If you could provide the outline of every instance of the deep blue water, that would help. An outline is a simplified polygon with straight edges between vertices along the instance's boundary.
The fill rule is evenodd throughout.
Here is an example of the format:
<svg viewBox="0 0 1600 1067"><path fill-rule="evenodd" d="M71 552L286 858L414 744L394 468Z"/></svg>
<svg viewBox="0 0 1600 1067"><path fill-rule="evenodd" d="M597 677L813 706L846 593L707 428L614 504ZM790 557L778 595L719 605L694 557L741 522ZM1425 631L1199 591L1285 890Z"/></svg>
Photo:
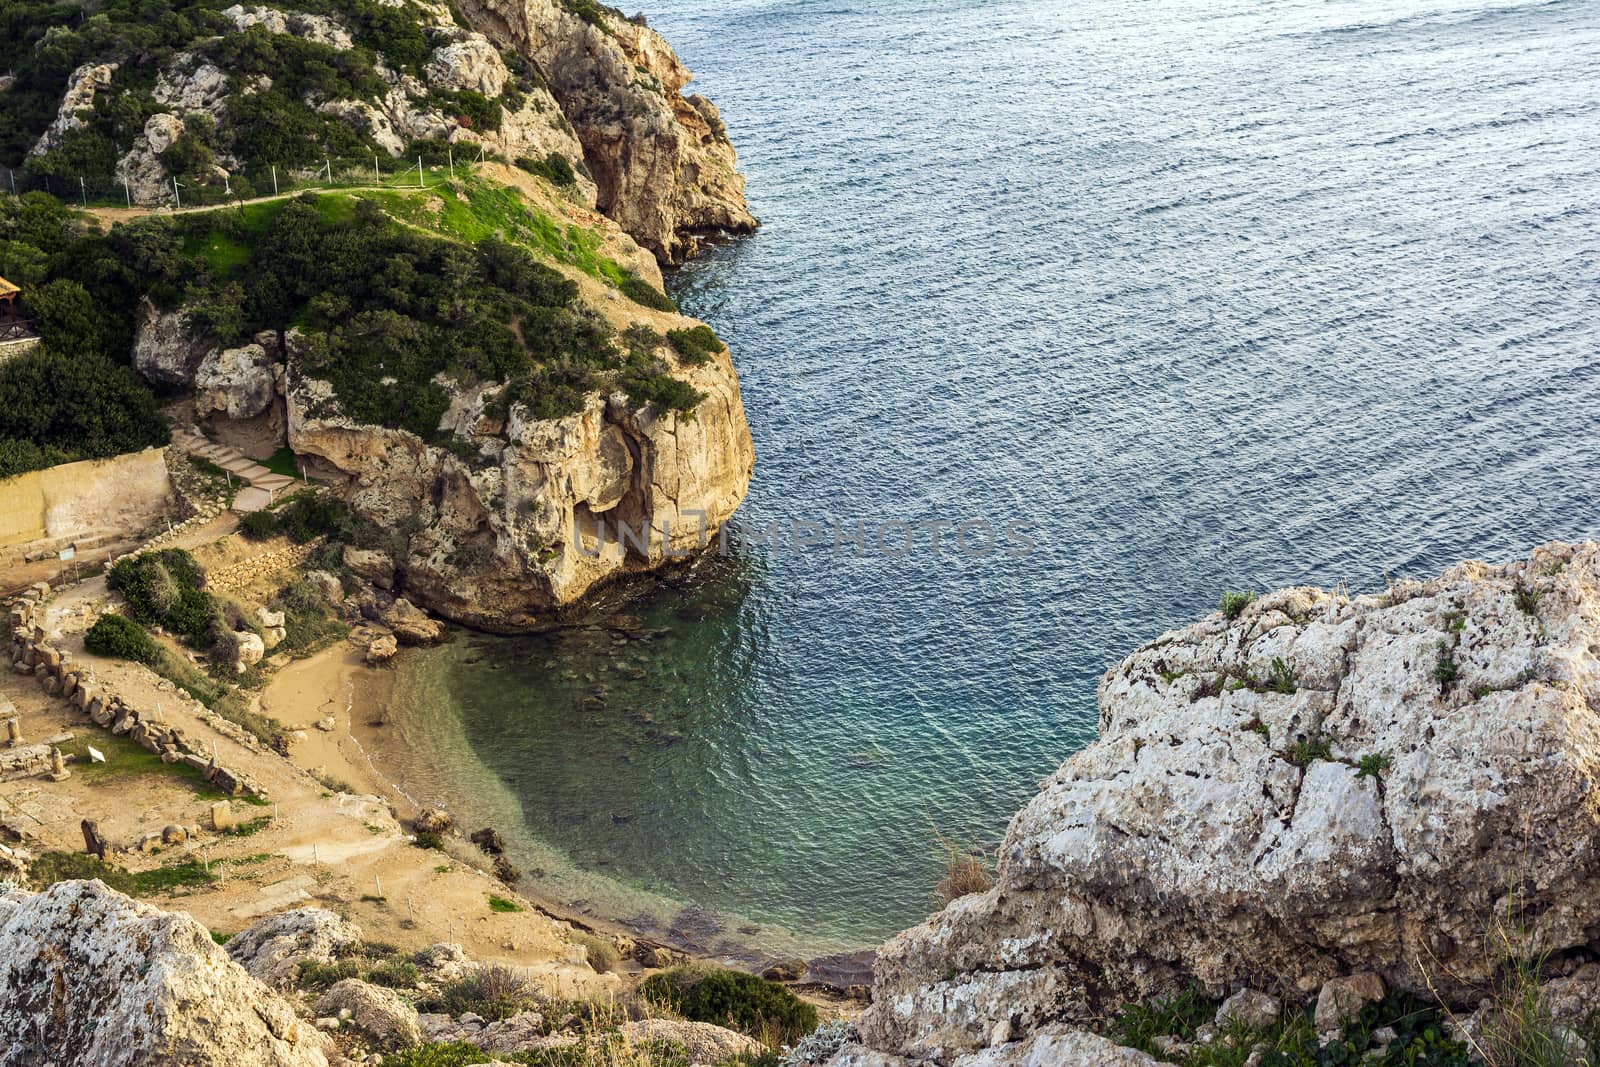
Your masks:
<svg viewBox="0 0 1600 1067"><path fill-rule="evenodd" d="M668 632L653 642L476 638L440 655L450 680L441 690L470 746L520 806L529 836L616 882L819 938L866 943L923 916L934 876L932 830L991 846L1040 778L1094 734L1098 675L1138 644L1213 608L1221 591L1302 583L1377 588L1387 575L1426 575L1463 557L1513 558L1543 540L1597 535L1600 458L1600 3L1034 0L663 0L648 11L724 112L763 230L694 262L675 282L680 301L732 344L759 459L741 526L800 519L1024 522L1038 546L1025 556L841 555L756 548L628 608Z"/></svg>

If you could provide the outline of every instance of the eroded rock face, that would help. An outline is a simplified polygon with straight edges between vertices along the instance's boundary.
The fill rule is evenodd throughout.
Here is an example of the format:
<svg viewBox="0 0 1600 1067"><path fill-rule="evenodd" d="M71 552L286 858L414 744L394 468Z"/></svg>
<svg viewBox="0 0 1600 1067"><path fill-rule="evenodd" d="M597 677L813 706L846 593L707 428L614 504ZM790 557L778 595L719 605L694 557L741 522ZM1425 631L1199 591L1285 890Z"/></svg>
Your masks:
<svg viewBox="0 0 1600 1067"><path fill-rule="evenodd" d="M401 556L382 558L390 586L416 604L464 624L508 631L534 624L534 613L573 602L599 582L619 574L649 570L706 545L740 504L752 473L753 449L731 360L725 353L700 368L682 368L682 377L707 394L691 419L632 409L625 397L594 395L582 413L557 420L527 421L518 409L502 424L481 415L486 393L477 390L455 399L461 424L486 428L469 438L482 458L469 462L450 449L426 445L411 433L352 423L332 413L331 393L321 381L289 378L289 445L351 477L348 500L359 513L386 528L401 532ZM635 536L624 544L622 524Z"/></svg>
<svg viewBox="0 0 1600 1067"><path fill-rule="evenodd" d="M1221 995L1248 984L1299 997L1329 978L1365 971L1420 994L1432 985L1445 999L1473 1000L1499 954L1483 941L1495 915L1513 904L1542 951L1560 955L1590 944L1600 929L1600 817L1593 800L1600 762L1600 545L1548 546L1509 566L1463 563L1433 581L1400 583L1383 594L1350 598L1304 587L1268 594L1231 621L1219 614L1159 638L1107 673L1100 685L1101 740L1064 763L1008 828L993 890L962 899L879 949L873 1005L858 1024L868 1048L948 1064L989 1045L1003 1022L1010 1042L1058 1022L1084 1022L1193 980Z"/></svg>
<svg viewBox="0 0 1600 1067"><path fill-rule="evenodd" d="M228 955L245 968L252 977L274 986L291 985L298 976L300 964L307 959L326 961L341 951L357 944L363 935L360 928L323 909L303 907L265 917L231 938L226 946Z"/></svg>
<svg viewBox="0 0 1600 1067"><path fill-rule="evenodd" d="M231 419L251 418L267 411L275 397L275 379L270 356L260 344L253 344L208 353L199 364L194 377L196 412L202 418L214 413L221 414Z"/></svg>
<svg viewBox="0 0 1600 1067"><path fill-rule="evenodd" d="M160 310L147 298L141 302L133 353L133 363L136 370L151 382L172 387L187 388L194 384L196 371L213 347L204 339L188 329L181 310Z"/></svg>
<svg viewBox="0 0 1600 1067"><path fill-rule="evenodd" d="M559 0L468 0L460 6L466 19L495 42L514 48L537 61L584 147L583 157L598 187L598 207L664 262L680 262L695 252L698 233L710 231L748 232L757 226L745 203L743 178L736 172L736 155L716 110L702 98L681 95L692 76L660 35L642 25L610 15L600 28L571 13Z"/></svg>
<svg viewBox="0 0 1600 1067"><path fill-rule="evenodd" d="M208 931L185 913L166 913L117 893L97 881L70 881L18 902L0 902L0 1066L27 1067L48 1063L61 1067L161 1067L172 1064L259 1064L265 1067L327 1067L323 1036L297 1019L289 1004L251 977L212 941Z"/></svg>
<svg viewBox="0 0 1600 1067"><path fill-rule="evenodd" d="M98 91L109 88L119 63L86 64L75 69L68 78L67 87L55 118L28 154L35 156L59 147L67 133L82 127L83 122L79 117L80 112L93 110L95 97Z"/></svg>

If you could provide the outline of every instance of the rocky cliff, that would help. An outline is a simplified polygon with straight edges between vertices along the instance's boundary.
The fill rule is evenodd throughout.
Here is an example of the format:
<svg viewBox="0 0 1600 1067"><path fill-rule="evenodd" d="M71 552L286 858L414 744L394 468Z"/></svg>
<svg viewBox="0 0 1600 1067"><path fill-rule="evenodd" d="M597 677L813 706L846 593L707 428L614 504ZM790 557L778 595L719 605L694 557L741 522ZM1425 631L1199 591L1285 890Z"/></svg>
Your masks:
<svg viewBox="0 0 1600 1067"><path fill-rule="evenodd" d="M663 37L642 23L591 3L586 18L561 0L466 0L458 6L470 24L496 42L532 58L544 71L551 89L584 146L583 157L598 187L598 207L664 262L679 262L696 252L700 235L720 231L743 234L758 224L745 206L743 178L736 171L736 155L716 106L698 94L685 97L682 91L692 78Z"/></svg>
<svg viewBox="0 0 1600 1067"><path fill-rule="evenodd" d="M1353 597L1307 588L1282 590L1159 638L1108 672L1100 684L1101 739L1064 763L1008 828L993 889L961 900L882 946L876 959L874 1005L859 1022L864 1045L843 1052L837 1064L1110 1062L1095 1055L1037 1059L1043 1036L1104 1022L1122 1003L1170 993L1194 981L1220 997L1247 986L1302 999L1340 976L1361 973L1470 1011L1507 958L1504 931L1517 931L1516 951L1541 958L1567 999L1593 1007L1600 987L1588 958L1600 945L1600 812L1594 801L1600 762L1600 544L1546 546L1508 566L1463 563L1430 582L1400 582L1381 594Z"/></svg>
<svg viewBox="0 0 1600 1067"><path fill-rule="evenodd" d="M454 620L487 629L510 630L532 625L535 613L573 602L602 580L655 567L705 546L741 502L751 476L753 452L732 361L725 350L708 364L686 371L684 379L706 395L691 417L633 408L622 393L591 395L579 414L553 420L533 420L519 407L503 418L484 412L493 390L474 389L456 393L447 417L457 448L428 445L412 434L312 414L325 408L326 386L317 380L291 377L287 399L289 443L295 451L349 479L348 500L359 514L397 533L386 548L349 553L347 560L358 573Z"/></svg>

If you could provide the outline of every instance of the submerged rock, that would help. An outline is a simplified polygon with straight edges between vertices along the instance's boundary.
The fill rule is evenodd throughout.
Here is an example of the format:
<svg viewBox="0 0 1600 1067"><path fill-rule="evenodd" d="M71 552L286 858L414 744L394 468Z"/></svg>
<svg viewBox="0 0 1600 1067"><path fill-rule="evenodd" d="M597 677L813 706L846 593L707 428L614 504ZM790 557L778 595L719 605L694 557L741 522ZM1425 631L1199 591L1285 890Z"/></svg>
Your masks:
<svg viewBox="0 0 1600 1067"><path fill-rule="evenodd" d="M1383 594L1352 598L1306 587L1269 593L1231 619L1218 614L1157 639L1105 674L1100 686L1101 739L1063 764L1009 827L992 890L962 899L879 949L873 1007L859 1021L864 1043L877 1051L950 1064L992 1044L1002 1022L1011 1042L1055 1024L1087 1023L1131 1002L1198 982L1218 996L1247 985L1301 998L1329 980L1364 971L1400 989L1472 1003L1500 955L1484 919L1515 901L1517 920L1553 958L1588 945L1600 920L1600 814L1593 802L1600 745L1600 544L1549 545L1508 566L1463 563L1433 581L1398 583Z"/></svg>

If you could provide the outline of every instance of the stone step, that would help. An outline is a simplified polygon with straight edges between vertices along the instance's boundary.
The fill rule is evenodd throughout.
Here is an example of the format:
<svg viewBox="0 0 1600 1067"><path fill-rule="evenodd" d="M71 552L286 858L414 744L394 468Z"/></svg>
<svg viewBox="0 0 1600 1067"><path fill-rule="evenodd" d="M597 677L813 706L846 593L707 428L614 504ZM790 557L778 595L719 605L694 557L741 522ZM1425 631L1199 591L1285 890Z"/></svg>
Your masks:
<svg viewBox="0 0 1600 1067"><path fill-rule="evenodd" d="M242 468L233 470L236 475L252 483L260 479L272 476L272 472L267 468L251 460L247 465Z"/></svg>
<svg viewBox="0 0 1600 1067"><path fill-rule="evenodd" d="M237 475L249 477L244 473L248 470L259 466L255 461L238 454L234 457L224 458L218 458L214 461L224 469ZM260 469L264 471L265 467Z"/></svg>
<svg viewBox="0 0 1600 1067"><path fill-rule="evenodd" d="M249 487L240 490L235 496L232 507L233 511L242 514L259 511L267 507L271 502L272 496L267 490L254 487Z"/></svg>
<svg viewBox="0 0 1600 1067"><path fill-rule="evenodd" d="M275 491L282 490L297 483L295 479L277 473L270 473L264 476L250 478L251 484L255 487Z"/></svg>

